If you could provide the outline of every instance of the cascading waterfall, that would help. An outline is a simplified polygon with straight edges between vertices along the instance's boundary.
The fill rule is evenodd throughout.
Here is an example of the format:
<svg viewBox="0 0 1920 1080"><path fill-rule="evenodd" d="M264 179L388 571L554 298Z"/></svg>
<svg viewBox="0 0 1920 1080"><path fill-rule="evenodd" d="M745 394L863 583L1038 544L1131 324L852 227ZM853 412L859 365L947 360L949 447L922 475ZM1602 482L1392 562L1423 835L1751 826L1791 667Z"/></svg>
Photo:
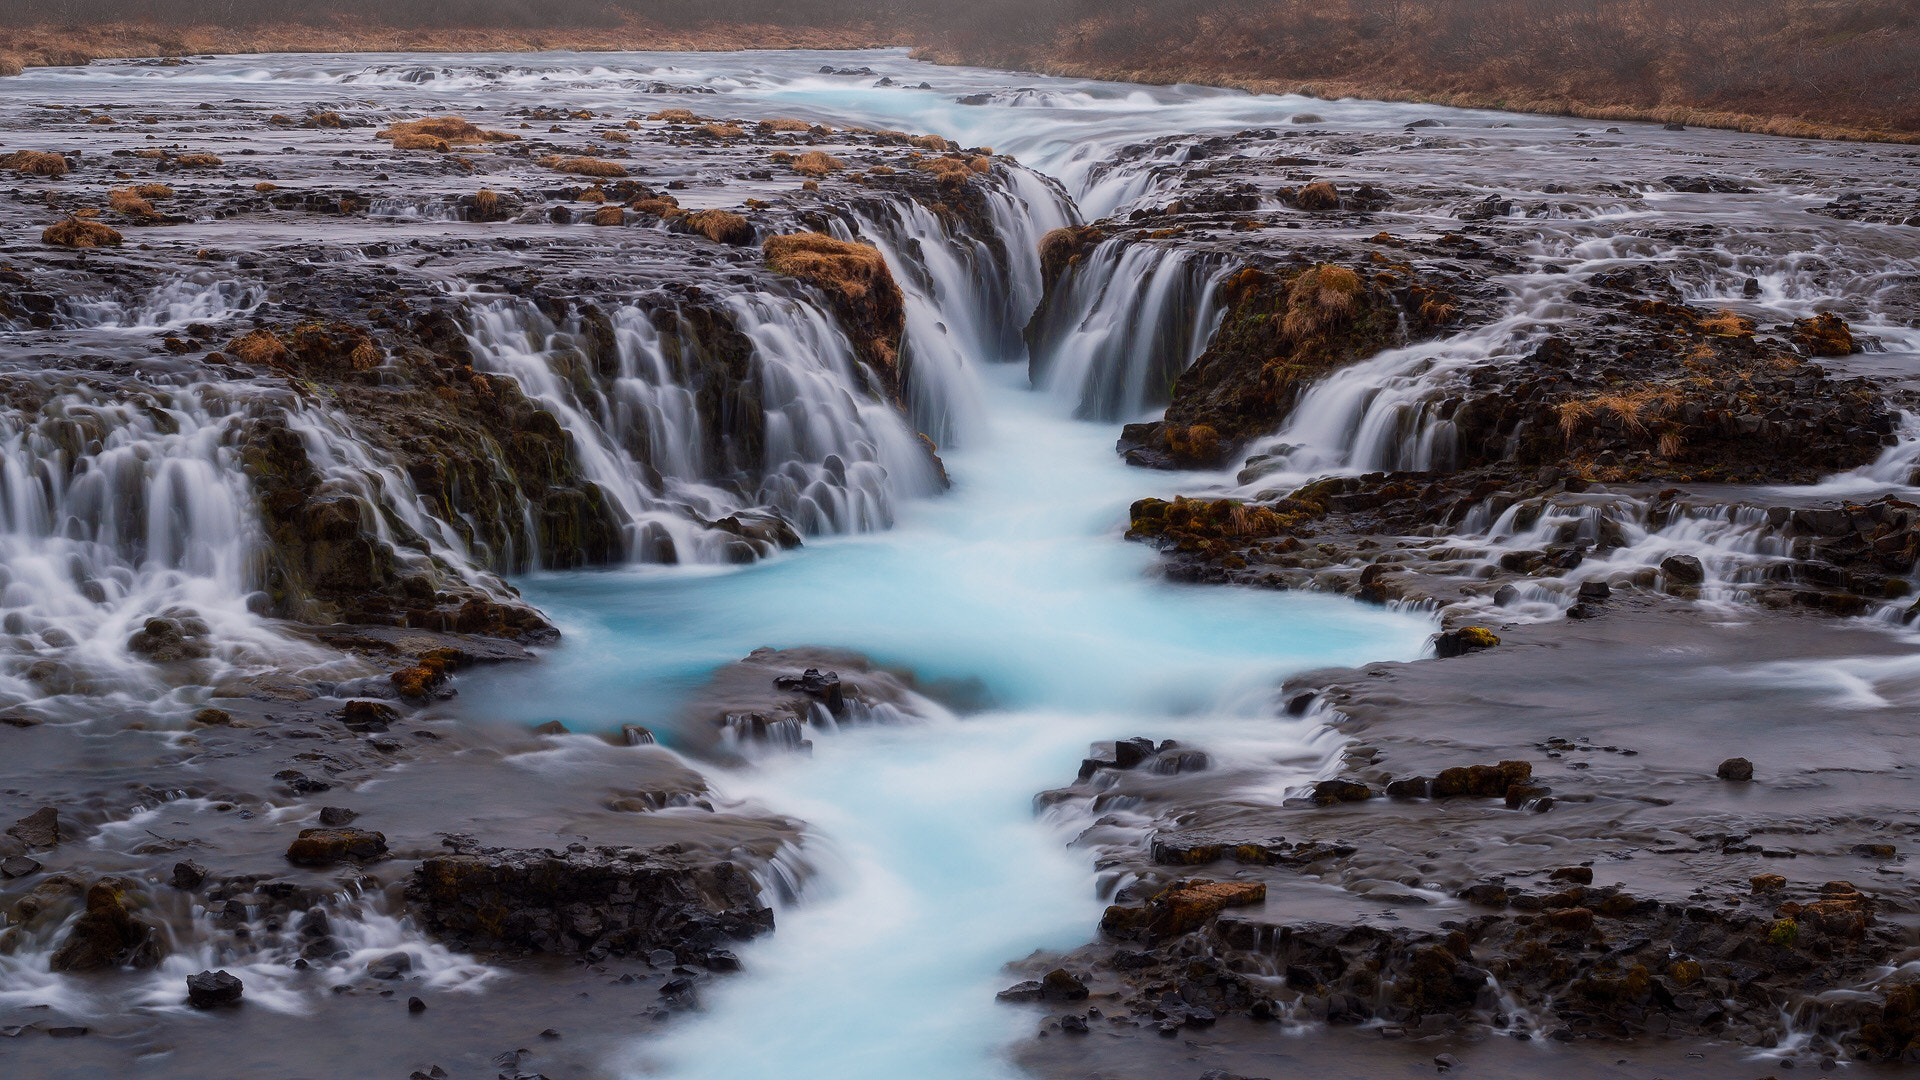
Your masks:
<svg viewBox="0 0 1920 1080"><path fill-rule="evenodd" d="M73 695L152 697L175 685L210 685L230 671L277 661L319 660L318 650L290 645L256 613L264 539L249 483L240 469L235 441L249 409L271 404L235 388L193 385L135 392L80 387L54 396L35 416L0 418L0 617L17 645L0 660L0 702L14 704ZM182 640L149 642L143 652L130 644L152 618L167 618L177 626Z"/></svg>
<svg viewBox="0 0 1920 1080"><path fill-rule="evenodd" d="M1030 326L1032 379L1081 418L1103 420L1131 419L1167 402L1172 381L1204 351L1219 322L1218 285L1234 267L1224 261L1178 248L1126 243L1117 239L1101 242L1080 266L1070 268L1047 307Z"/></svg>

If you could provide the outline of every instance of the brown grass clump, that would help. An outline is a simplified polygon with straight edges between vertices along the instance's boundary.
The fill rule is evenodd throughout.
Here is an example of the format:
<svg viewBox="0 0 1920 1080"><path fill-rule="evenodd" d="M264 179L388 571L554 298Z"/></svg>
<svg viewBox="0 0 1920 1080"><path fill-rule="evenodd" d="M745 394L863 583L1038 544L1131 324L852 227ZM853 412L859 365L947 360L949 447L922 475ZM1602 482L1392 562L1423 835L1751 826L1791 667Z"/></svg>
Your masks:
<svg viewBox="0 0 1920 1080"><path fill-rule="evenodd" d="M1586 420L1604 413L1611 413L1618 417L1629 431L1635 434L1646 434L1651 423L1670 415L1683 403L1683 395L1672 386L1596 395L1583 399L1575 399L1562 403L1558 408L1560 426L1564 437L1571 439ZM1664 456L1674 456L1663 450Z"/></svg>
<svg viewBox="0 0 1920 1080"><path fill-rule="evenodd" d="M165 199L174 197L176 193L174 189L166 184L156 183L135 184L131 189L132 193L144 199Z"/></svg>
<svg viewBox="0 0 1920 1080"><path fill-rule="evenodd" d="M1311 212L1328 212L1340 209L1341 199L1337 188L1329 182L1321 181L1309 184L1293 193L1287 200L1298 209Z"/></svg>
<svg viewBox="0 0 1920 1080"><path fill-rule="evenodd" d="M809 151L793 159L791 166L794 171L802 175L812 177L824 177L832 172L842 170L846 167L845 162L822 151Z"/></svg>
<svg viewBox="0 0 1920 1080"><path fill-rule="evenodd" d="M923 149L939 152L944 152L958 149L958 145L936 134L926 134L907 138L907 144Z"/></svg>
<svg viewBox="0 0 1920 1080"><path fill-rule="evenodd" d="M632 210L664 218L677 217L684 213L670 195L636 199L629 205Z"/></svg>
<svg viewBox="0 0 1920 1080"><path fill-rule="evenodd" d="M1323 263L1300 274L1294 281L1289 291L1287 311L1283 323L1283 331L1296 341L1304 339L1338 323L1349 315L1362 290L1362 284L1358 275L1348 268Z"/></svg>
<svg viewBox="0 0 1920 1080"><path fill-rule="evenodd" d="M218 167L224 164L223 159L211 153L195 152L175 156L171 159L175 166L183 168L205 168Z"/></svg>
<svg viewBox="0 0 1920 1080"><path fill-rule="evenodd" d="M452 145L446 140L436 136L420 133L407 133L391 137L393 149L405 151L419 150L445 153L450 151Z"/></svg>
<svg viewBox="0 0 1920 1080"><path fill-rule="evenodd" d="M554 171L577 175L611 178L628 177L627 169L616 162L581 156L548 155L539 160L539 164Z"/></svg>
<svg viewBox="0 0 1920 1080"><path fill-rule="evenodd" d="M482 215L491 216L496 212L500 201L499 194L489 189L480 189L474 196L475 209Z"/></svg>
<svg viewBox="0 0 1920 1080"><path fill-rule="evenodd" d="M804 279L833 289L854 300L862 300L883 279L891 286L891 276L878 249L871 246L837 239L822 233L797 233L769 237L762 246L767 266L775 272Z"/></svg>
<svg viewBox="0 0 1920 1080"><path fill-rule="evenodd" d="M42 240L45 244L75 248L117 247L123 243L123 236L116 230L102 224L74 215L43 230Z"/></svg>
<svg viewBox="0 0 1920 1080"><path fill-rule="evenodd" d="M61 154L35 151L18 151L0 157L0 167L12 170L23 175L35 175L53 177L63 176L70 170L67 161Z"/></svg>
<svg viewBox="0 0 1920 1080"><path fill-rule="evenodd" d="M787 118L775 118L761 121L757 125L760 131L767 133L796 133L810 131L812 127L809 123L800 120Z"/></svg>
<svg viewBox="0 0 1920 1080"><path fill-rule="evenodd" d="M732 123L715 122L706 124L697 129L701 133L717 138L727 139L743 137L747 134L745 130Z"/></svg>
<svg viewBox="0 0 1920 1080"><path fill-rule="evenodd" d="M101 114L93 117L87 122L90 124L104 126L117 124L117 121L109 115L105 114Z"/></svg>
<svg viewBox="0 0 1920 1080"><path fill-rule="evenodd" d="M596 226L619 226L625 224L625 210L619 205L606 205L599 208L589 218L590 223Z"/></svg>
<svg viewBox="0 0 1920 1080"><path fill-rule="evenodd" d="M259 182L254 185L253 190L262 193L266 193L278 190L278 185L268 182Z"/></svg>
<svg viewBox="0 0 1920 1080"><path fill-rule="evenodd" d="M277 334L269 330L257 329L233 340L229 345L227 351L246 363L254 365L267 365L284 362L288 355L287 347Z"/></svg>
<svg viewBox="0 0 1920 1080"><path fill-rule="evenodd" d="M337 129L345 126L343 117L337 112L328 110L310 113L307 118L307 124L315 128L322 128Z"/></svg>
<svg viewBox="0 0 1920 1080"><path fill-rule="evenodd" d="M1731 310L1723 309L1713 315L1700 319L1697 324L1699 331L1711 336L1729 338L1745 338L1753 336L1756 327L1754 321L1744 318Z"/></svg>
<svg viewBox="0 0 1920 1080"><path fill-rule="evenodd" d="M459 146L518 141L520 137L509 133L482 129L458 116L444 116L396 123L375 133L375 138L396 140L404 136L413 135L431 136L442 140L450 146Z"/></svg>
<svg viewBox="0 0 1920 1080"><path fill-rule="evenodd" d="M977 175L986 173L991 167L991 161L984 157L967 157L956 154L919 162L915 167L920 170L933 173L943 187L957 187L971 180Z"/></svg>
<svg viewBox="0 0 1920 1080"><path fill-rule="evenodd" d="M594 187L582 192L578 197L578 201L594 204L603 204L608 200L605 191L599 187Z"/></svg>
<svg viewBox="0 0 1920 1080"><path fill-rule="evenodd" d="M607 129L599 132L598 137L604 141L619 143L630 143L631 137L626 131L619 129Z"/></svg>
<svg viewBox="0 0 1920 1080"><path fill-rule="evenodd" d="M109 206L113 211L130 217L147 218L155 215L154 206L147 198L142 197L134 188L112 188L109 193Z"/></svg>
<svg viewBox="0 0 1920 1080"><path fill-rule="evenodd" d="M649 120L673 123L699 123L701 118L686 108L667 108L659 111L647 117Z"/></svg>
<svg viewBox="0 0 1920 1080"><path fill-rule="evenodd" d="M715 242L738 246L752 243L755 237L755 231L748 219L739 214L724 210L711 209L689 214L684 219L685 226Z"/></svg>

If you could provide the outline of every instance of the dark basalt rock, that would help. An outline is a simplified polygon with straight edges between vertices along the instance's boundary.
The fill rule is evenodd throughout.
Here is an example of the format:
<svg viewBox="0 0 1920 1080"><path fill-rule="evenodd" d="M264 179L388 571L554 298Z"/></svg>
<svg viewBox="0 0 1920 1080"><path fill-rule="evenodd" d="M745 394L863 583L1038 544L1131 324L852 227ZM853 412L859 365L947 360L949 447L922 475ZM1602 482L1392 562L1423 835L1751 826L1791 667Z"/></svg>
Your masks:
<svg viewBox="0 0 1920 1080"><path fill-rule="evenodd" d="M287 859L296 865L322 867L344 862L362 863L384 858L388 851L385 835L379 832L350 827L334 828L303 829L287 850Z"/></svg>
<svg viewBox="0 0 1920 1080"><path fill-rule="evenodd" d="M1752 780L1754 775L1754 767L1752 762L1744 758L1735 757L1723 761L1716 770L1717 777L1722 780L1738 782L1748 782Z"/></svg>
<svg viewBox="0 0 1920 1080"><path fill-rule="evenodd" d="M429 857L418 867L406 888L411 911L435 935L477 947L506 947L566 955L645 955L654 950L669 950L678 962L695 963L714 951L773 929L773 911L761 903L751 877L731 861L702 861L673 848L650 850L602 848L578 852L529 851L465 852Z"/></svg>
<svg viewBox="0 0 1920 1080"><path fill-rule="evenodd" d="M122 967L149 968L157 965L167 952L164 940L157 925L129 913L121 886L111 881L100 881L91 886L86 892L85 909L49 960L52 971L77 972Z"/></svg>
<svg viewBox="0 0 1920 1080"><path fill-rule="evenodd" d="M48 806L40 809L20 819L6 829L6 833L29 849L42 849L56 847L62 841L57 808Z"/></svg>
<svg viewBox="0 0 1920 1080"><path fill-rule="evenodd" d="M203 971L186 979L188 1004L197 1009L208 1009L239 1004L242 998L243 986L242 980L221 969L221 971Z"/></svg>

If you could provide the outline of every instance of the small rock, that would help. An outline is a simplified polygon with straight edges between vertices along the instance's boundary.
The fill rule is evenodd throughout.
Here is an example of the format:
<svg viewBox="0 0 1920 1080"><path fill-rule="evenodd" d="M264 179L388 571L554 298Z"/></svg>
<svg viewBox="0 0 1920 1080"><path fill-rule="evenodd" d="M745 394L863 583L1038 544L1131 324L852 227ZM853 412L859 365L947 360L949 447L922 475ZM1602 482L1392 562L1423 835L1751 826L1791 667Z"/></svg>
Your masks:
<svg viewBox="0 0 1920 1080"><path fill-rule="evenodd" d="M1705 576L1704 566L1698 558L1690 555L1672 555L1661 562L1660 567L1669 585L1688 586L1696 586L1704 582Z"/></svg>
<svg viewBox="0 0 1920 1080"><path fill-rule="evenodd" d="M1365 784L1345 779L1334 779L1315 782L1311 798L1315 805L1328 806L1343 803L1367 801L1373 797L1373 790Z"/></svg>
<svg viewBox="0 0 1920 1080"><path fill-rule="evenodd" d="M207 868L195 862L190 860L177 863L173 869L171 883L175 888L190 890L196 888L204 882L208 873Z"/></svg>
<svg viewBox="0 0 1920 1080"><path fill-rule="evenodd" d="M384 857L388 851L384 833L348 827L344 828L318 828L302 830L286 852L289 861L302 866L326 866L345 861L364 862Z"/></svg>
<svg viewBox="0 0 1920 1080"><path fill-rule="evenodd" d="M216 971L203 971L186 979L188 1002L193 1008L206 1009L237 1004L242 999L243 985L241 980L224 970Z"/></svg>
<svg viewBox="0 0 1920 1080"><path fill-rule="evenodd" d="M621 727L625 744L629 746L652 745L656 744L655 736L649 728L636 724L626 724Z"/></svg>
<svg viewBox="0 0 1920 1080"><path fill-rule="evenodd" d="M408 1000L408 1009L410 1013L417 1014L426 1011L427 1007L426 1003L418 996L411 996Z"/></svg>
<svg viewBox="0 0 1920 1080"><path fill-rule="evenodd" d="M405 952L394 952L381 957L369 963L367 967L367 975L371 978L379 980L396 980L412 970L413 964L411 956Z"/></svg>
<svg viewBox="0 0 1920 1080"><path fill-rule="evenodd" d="M1439 1071L1448 1071L1459 1067L1459 1061L1455 1056L1447 1053L1443 1053L1435 1056L1434 1063Z"/></svg>
<svg viewBox="0 0 1920 1080"><path fill-rule="evenodd" d="M41 869L42 864L31 858L24 856L13 856L0 861L0 878L15 879L27 876L37 872Z"/></svg>
<svg viewBox="0 0 1920 1080"><path fill-rule="evenodd" d="M545 736L565 735L570 733L565 724L556 720L551 720L536 726L533 730L535 734Z"/></svg>
<svg viewBox="0 0 1920 1080"><path fill-rule="evenodd" d="M1579 599L1584 602L1604 601L1610 598L1612 594L1610 585L1606 581L1590 580L1580 583L1578 593Z"/></svg>
<svg viewBox="0 0 1920 1080"><path fill-rule="evenodd" d="M5 831L29 848L49 848L57 846L61 839L57 809L48 805L18 820Z"/></svg>
<svg viewBox="0 0 1920 1080"><path fill-rule="evenodd" d="M1041 981L1041 995L1045 1000L1058 1001L1070 1001L1085 1000L1090 994L1084 982L1061 967L1047 973Z"/></svg>
<svg viewBox="0 0 1920 1080"><path fill-rule="evenodd" d="M1719 765L1716 774L1721 780L1736 782L1748 782L1752 781L1754 773L1752 762L1747 759L1738 757L1726 759Z"/></svg>
<svg viewBox="0 0 1920 1080"><path fill-rule="evenodd" d="M558 1039L562 1037L560 1032L554 1028L547 1028L540 1032L540 1037L546 1039Z"/></svg>
<svg viewBox="0 0 1920 1080"><path fill-rule="evenodd" d="M1497 647L1500 643L1500 638L1484 627L1469 626L1436 635L1433 640L1436 656L1443 659L1457 657L1472 651Z"/></svg>
<svg viewBox="0 0 1920 1080"><path fill-rule="evenodd" d="M331 827L339 827L350 825L358 816L357 812L347 808L329 806L320 808L319 819L322 826Z"/></svg>
<svg viewBox="0 0 1920 1080"><path fill-rule="evenodd" d="M1063 1032L1078 1034L1086 1034L1089 1030L1087 1019L1079 1015L1069 1014L1062 1017L1060 1021L1060 1027Z"/></svg>
<svg viewBox="0 0 1920 1080"><path fill-rule="evenodd" d="M996 994L997 1000L1010 1003L1036 1002L1041 999L1043 990L1042 984L1035 980L1026 980Z"/></svg>

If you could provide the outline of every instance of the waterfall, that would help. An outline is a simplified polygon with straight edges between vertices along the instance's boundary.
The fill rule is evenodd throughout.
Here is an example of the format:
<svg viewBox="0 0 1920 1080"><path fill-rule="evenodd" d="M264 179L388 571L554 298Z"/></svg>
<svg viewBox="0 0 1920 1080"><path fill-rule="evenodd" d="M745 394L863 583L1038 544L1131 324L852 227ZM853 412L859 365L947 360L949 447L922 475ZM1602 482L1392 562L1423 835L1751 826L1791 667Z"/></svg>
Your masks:
<svg viewBox="0 0 1920 1080"><path fill-rule="evenodd" d="M1066 270L1047 306L1029 325L1032 380L1081 418L1105 420L1130 419L1168 401L1173 380L1203 352L1219 322L1218 284L1233 268L1230 263L1185 249L1132 243L1116 237L1102 242L1078 265Z"/></svg>
<svg viewBox="0 0 1920 1080"><path fill-rule="evenodd" d="M265 536L235 444L250 411L271 406L273 397L243 387L199 385L129 389L81 384L51 395L37 411L0 416L0 621L14 646L0 655L0 705L77 695L150 698L178 685L211 685L229 672L275 661L317 661L321 652L286 642L259 614ZM154 618L167 620L167 629L147 627Z"/></svg>

